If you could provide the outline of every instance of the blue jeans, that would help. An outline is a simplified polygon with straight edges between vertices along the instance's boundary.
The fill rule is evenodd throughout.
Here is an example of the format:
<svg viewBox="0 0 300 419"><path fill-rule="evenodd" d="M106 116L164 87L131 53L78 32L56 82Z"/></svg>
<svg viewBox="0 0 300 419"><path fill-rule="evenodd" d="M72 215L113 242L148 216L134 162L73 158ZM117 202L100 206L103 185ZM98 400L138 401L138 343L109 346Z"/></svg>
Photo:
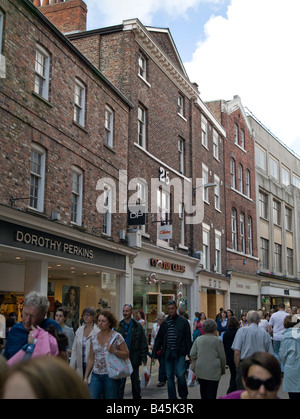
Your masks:
<svg viewBox="0 0 300 419"><path fill-rule="evenodd" d="M176 357L176 351L171 351L168 349L166 349L165 358L165 366L167 379L168 395L168 399L177 399L175 384L175 376L177 377L177 381L178 393L181 399L186 399L188 394L188 390L186 380L186 371L185 356Z"/></svg>
<svg viewBox="0 0 300 419"><path fill-rule="evenodd" d="M115 380L109 377L108 374L102 374L100 375L93 372L91 378L89 385L89 389L90 393L92 399L99 399L103 393L105 399L119 399L119 392L120 380Z"/></svg>

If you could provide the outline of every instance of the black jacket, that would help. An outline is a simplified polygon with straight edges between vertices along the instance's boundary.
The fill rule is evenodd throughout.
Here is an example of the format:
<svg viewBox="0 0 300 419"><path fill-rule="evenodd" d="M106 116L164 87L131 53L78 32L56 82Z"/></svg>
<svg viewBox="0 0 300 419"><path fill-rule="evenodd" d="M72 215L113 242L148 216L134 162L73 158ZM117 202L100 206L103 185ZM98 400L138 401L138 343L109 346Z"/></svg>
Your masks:
<svg viewBox="0 0 300 419"><path fill-rule="evenodd" d="M235 362L234 361L234 352L231 348L232 345L236 334L239 329L234 328L230 328L224 333L223 338L224 349L225 351L227 364Z"/></svg>
<svg viewBox="0 0 300 419"><path fill-rule="evenodd" d="M176 355L177 357L189 355L192 344L191 335L191 331L189 323L183 316L176 315L174 319L174 326L176 338ZM168 325L166 321L170 319L170 315L161 325L155 340L154 347L152 352L152 356L157 359L157 351L162 350L162 356L164 355L166 350L167 330Z"/></svg>
<svg viewBox="0 0 300 419"><path fill-rule="evenodd" d="M148 346L146 336L143 328L140 323L133 319L133 323L130 334L129 353L130 360L133 367L141 366L142 362L147 362ZM125 339L125 322L123 319L119 324L118 331Z"/></svg>

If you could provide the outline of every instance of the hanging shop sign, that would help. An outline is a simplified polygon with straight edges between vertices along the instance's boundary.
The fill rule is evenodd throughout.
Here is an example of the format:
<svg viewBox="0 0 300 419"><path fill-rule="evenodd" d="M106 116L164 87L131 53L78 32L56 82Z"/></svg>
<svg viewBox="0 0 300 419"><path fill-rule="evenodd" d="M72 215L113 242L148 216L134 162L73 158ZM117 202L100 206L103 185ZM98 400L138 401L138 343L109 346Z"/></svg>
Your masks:
<svg viewBox="0 0 300 419"><path fill-rule="evenodd" d="M128 225L131 226L142 226L146 224L146 206L144 205L138 205L134 206L128 206Z"/></svg>
<svg viewBox="0 0 300 419"><path fill-rule="evenodd" d="M159 226L158 229L158 239L163 240L172 239L172 225L165 225L163 226Z"/></svg>
<svg viewBox="0 0 300 419"><path fill-rule="evenodd" d="M183 273L186 271L186 267L183 265L178 264L167 261L163 261L158 259L151 258L153 259L150 259L150 263L152 267L160 267L161 269L170 270L178 272Z"/></svg>

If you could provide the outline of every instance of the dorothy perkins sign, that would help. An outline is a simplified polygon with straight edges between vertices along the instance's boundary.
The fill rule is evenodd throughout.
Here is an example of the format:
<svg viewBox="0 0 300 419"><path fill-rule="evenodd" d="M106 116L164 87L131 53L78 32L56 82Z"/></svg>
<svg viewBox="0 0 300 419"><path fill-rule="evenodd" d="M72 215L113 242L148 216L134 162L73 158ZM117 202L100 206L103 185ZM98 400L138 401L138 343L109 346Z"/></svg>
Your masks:
<svg viewBox="0 0 300 419"><path fill-rule="evenodd" d="M48 237L44 234L43 235L39 234L39 235L21 231L22 230L17 230L15 236L15 240L20 243L23 243L37 247L47 249L51 249L57 252L68 254L72 254L86 258L93 259L94 253L92 249L77 245L61 241L63 240L55 240Z"/></svg>
<svg viewBox="0 0 300 419"><path fill-rule="evenodd" d="M62 257L70 259L113 268L122 270L126 270L126 263L125 256L79 242L66 239L62 237L41 231L25 227L0 220L0 244L15 248L53 256Z"/></svg>

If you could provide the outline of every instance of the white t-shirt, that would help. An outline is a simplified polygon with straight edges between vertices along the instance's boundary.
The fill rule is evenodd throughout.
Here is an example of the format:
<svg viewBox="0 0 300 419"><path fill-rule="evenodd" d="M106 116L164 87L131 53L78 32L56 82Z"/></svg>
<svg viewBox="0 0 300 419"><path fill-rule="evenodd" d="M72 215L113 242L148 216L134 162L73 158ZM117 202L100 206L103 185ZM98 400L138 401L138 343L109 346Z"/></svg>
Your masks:
<svg viewBox="0 0 300 419"><path fill-rule="evenodd" d="M281 341L283 338L283 334L286 329L285 328L283 324L284 320L289 314L284 311L280 310L272 315L269 321L269 323L273 328L273 340L277 341Z"/></svg>

